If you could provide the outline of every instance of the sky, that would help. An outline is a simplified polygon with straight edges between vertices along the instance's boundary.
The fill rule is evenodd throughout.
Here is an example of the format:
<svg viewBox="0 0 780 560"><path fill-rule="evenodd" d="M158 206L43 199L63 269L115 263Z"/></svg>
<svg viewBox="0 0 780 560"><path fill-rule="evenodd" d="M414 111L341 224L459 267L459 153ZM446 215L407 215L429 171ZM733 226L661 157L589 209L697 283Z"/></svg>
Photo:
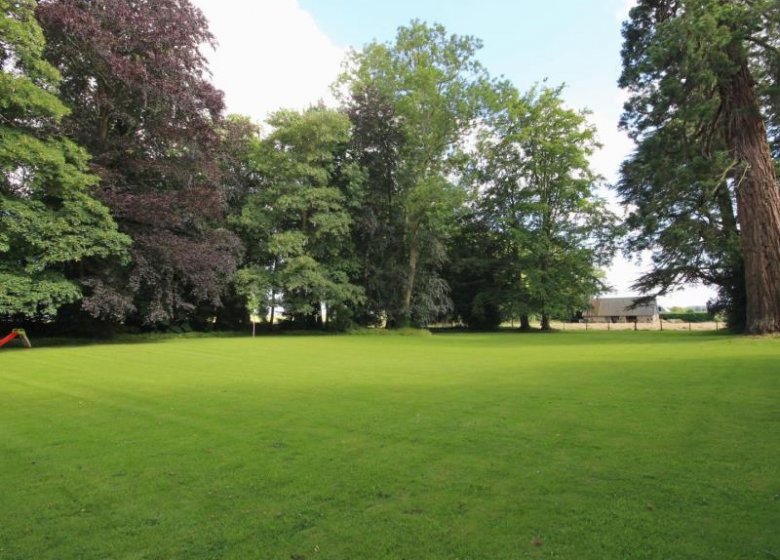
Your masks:
<svg viewBox="0 0 780 560"><path fill-rule="evenodd" d="M477 57L493 76L508 78L522 91L545 79L551 85L565 84L564 97L570 108L591 110L590 121L597 126L603 149L592 158L592 165L610 184L617 181L620 162L632 151L633 143L617 127L625 95L616 85L620 72L621 25L634 0L393 0L192 0L205 14L219 46L207 52L215 84L225 92L228 112L246 114L261 123L271 111L281 108L302 109L320 100L333 104L330 89L350 48L359 49L370 41L391 42L398 27L416 19L443 24L449 32L479 37L484 45ZM615 288L611 295L634 295L631 285L648 263L619 256L607 273L607 282ZM709 288L690 286L659 301L666 307L703 305L715 295Z"/></svg>

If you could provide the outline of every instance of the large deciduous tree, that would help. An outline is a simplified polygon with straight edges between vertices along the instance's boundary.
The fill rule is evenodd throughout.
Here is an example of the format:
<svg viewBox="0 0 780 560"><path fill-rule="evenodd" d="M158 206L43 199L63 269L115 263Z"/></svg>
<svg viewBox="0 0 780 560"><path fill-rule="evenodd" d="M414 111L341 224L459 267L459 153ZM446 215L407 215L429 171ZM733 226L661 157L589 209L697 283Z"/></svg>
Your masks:
<svg viewBox="0 0 780 560"><path fill-rule="evenodd" d="M449 35L441 25L430 26L416 21L399 29L395 42L386 44L372 43L352 55L348 68L340 81L347 109L355 124L358 144L367 152L357 156L369 166L369 192L382 193L387 199L379 204L396 216L383 218L377 227L389 227L400 252L399 274L380 279L372 272L382 268L375 265L367 269L373 283L382 282L388 306L384 311L389 325L428 322L448 307L447 288L439 273L445 258L445 242L454 222L454 211L462 200L461 191L452 181L458 149L475 125L482 106L481 95L488 80L484 70L474 57L481 43L472 37ZM382 125L368 123L371 119L383 121ZM380 257L388 251L379 251L372 257Z"/></svg>
<svg viewBox="0 0 780 560"><path fill-rule="evenodd" d="M365 180L360 185L353 210L353 239L359 266L355 282L364 288L366 297L355 318L360 324L371 325L380 324L385 316L391 325L400 323L402 301L400 287L405 284L404 233L401 186L398 180L399 156L404 137L399 117L390 97L369 84L363 88L355 90L347 101L346 111L352 124L351 150L365 174Z"/></svg>
<svg viewBox="0 0 780 560"><path fill-rule="evenodd" d="M449 285L453 302L453 318L459 323L476 330L490 330L497 329L505 318L512 318L513 303L522 303L513 299L507 287L513 283L506 276L512 273L512 260L506 238L493 224L475 203L472 207L466 207L458 213L457 231L452 237L449 248L448 259L443 271L443 275Z"/></svg>
<svg viewBox="0 0 780 560"><path fill-rule="evenodd" d="M604 289L601 266L608 265L614 250L615 217L595 192L600 178L591 171L588 160L597 146L594 127L588 124L586 114L563 107L560 88L535 88L521 96L511 89L504 93L498 110L480 134L478 173L481 211L485 219L503 240L507 253L502 287L506 306L515 308L521 315L539 314L544 331L549 329L551 316L566 317L586 307L590 298Z"/></svg>
<svg viewBox="0 0 780 560"><path fill-rule="evenodd" d="M121 256L126 250L129 240L119 233L106 207L93 198L91 188L98 179L88 171L88 155L83 149L61 135L60 122L69 112L58 96L59 72L43 59L44 36L34 16L35 2L31 0L2 1L0 9L0 316L23 316L52 315L64 304L80 300L83 287L65 276L65 270L85 259Z"/></svg>
<svg viewBox="0 0 780 560"><path fill-rule="evenodd" d="M282 305L288 317L300 327L311 327L320 324L322 303L328 308L327 318L342 328L349 323L350 309L363 300L363 290L349 281L354 274L350 235L351 218L348 205L356 184L363 178L359 170L347 157L350 127L349 119L339 112L315 106L302 113L284 110L273 114L267 122L274 130L268 137L257 143L251 157L252 169L258 183L254 191L247 194L245 206L234 222L243 234L247 250L248 266L239 272L238 284L254 307L270 310L272 324L277 302Z"/></svg>
<svg viewBox="0 0 780 560"><path fill-rule="evenodd" d="M205 59L199 48L213 43L203 14L187 0L43 0L36 11L48 39L47 58L63 74L62 95L74 111L65 121L68 134L89 149L93 156L93 167L100 177L99 197L108 205L121 228L133 238L131 267L105 267L93 262L78 273L87 276L93 288L83 307L95 317L131 320L151 327L187 318L197 304L219 305L221 295L235 269L240 247L237 237L222 227L224 203L220 188L216 150L220 141L216 126L223 109L222 94L210 84Z"/></svg>
<svg viewBox="0 0 780 560"><path fill-rule="evenodd" d="M636 207L629 222L644 233L649 242L635 242L635 247L657 249L655 270L642 281L642 286L668 289L686 280L700 280L720 286L734 300L739 300L744 285L745 327L748 333L780 332L780 192L769 139L777 146L778 70L780 66L780 5L774 0L640 0L624 27L623 73L619 84L630 91L623 122L639 145L637 151L625 165L620 190L625 203Z"/></svg>

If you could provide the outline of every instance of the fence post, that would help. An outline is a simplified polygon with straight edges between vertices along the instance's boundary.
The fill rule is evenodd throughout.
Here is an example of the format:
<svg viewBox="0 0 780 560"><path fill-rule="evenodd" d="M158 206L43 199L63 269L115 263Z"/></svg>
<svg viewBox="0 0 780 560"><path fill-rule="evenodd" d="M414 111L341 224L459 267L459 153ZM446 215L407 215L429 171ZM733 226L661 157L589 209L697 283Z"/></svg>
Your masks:
<svg viewBox="0 0 780 560"><path fill-rule="evenodd" d="M663 332L663 320L660 316L659 318L660 330L661 331Z"/></svg>
<svg viewBox="0 0 780 560"><path fill-rule="evenodd" d="M638 329L638 322L636 319L634 322L634 331L637 331Z"/></svg>

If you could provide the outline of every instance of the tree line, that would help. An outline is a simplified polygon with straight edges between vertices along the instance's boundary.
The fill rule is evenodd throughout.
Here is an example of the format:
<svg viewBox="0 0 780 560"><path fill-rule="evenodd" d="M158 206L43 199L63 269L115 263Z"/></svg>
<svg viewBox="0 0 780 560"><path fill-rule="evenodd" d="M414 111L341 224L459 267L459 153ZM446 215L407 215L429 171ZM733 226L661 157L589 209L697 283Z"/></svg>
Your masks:
<svg viewBox="0 0 780 560"><path fill-rule="evenodd" d="M222 93L211 82L201 46L214 44L203 14L186 0L4 0L0 26L0 315L6 323L30 321L64 333L119 329L238 328L246 324L249 310L292 327L346 329L353 325L421 325L454 320L474 328L494 328L510 318L526 327L537 316L545 329L552 318L570 318L606 288L602 271L619 247L655 251L654 268L639 287L665 292L684 281L699 280L722 288L719 303L752 332L780 329L765 279L772 278L772 191L779 192L769 147L757 161L747 138L744 106L726 105L727 94L742 100L735 74L755 72L752 131L776 148L778 9L772 4L689 0L697 10L679 8L677 1L641 1L624 28L624 85L631 93L623 124L635 137L639 148L624 165L618 191L630 212L624 223L599 195L603 180L588 165L598 147L587 112L568 109L561 88L542 83L521 93L509 81L493 78L477 59L481 42L417 20L399 29L394 41L374 42L350 54L334 87L339 107L279 110L259 125L240 115L226 115ZM740 29L750 15L755 38L716 36L724 61L704 47L683 64L665 47L686 51L680 38L711 31L694 18L715 18L717 33ZM745 216L761 201L765 223L746 234L752 219ZM759 177L760 158L769 154L771 177ZM726 224L726 202L732 206L731 229Z"/></svg>

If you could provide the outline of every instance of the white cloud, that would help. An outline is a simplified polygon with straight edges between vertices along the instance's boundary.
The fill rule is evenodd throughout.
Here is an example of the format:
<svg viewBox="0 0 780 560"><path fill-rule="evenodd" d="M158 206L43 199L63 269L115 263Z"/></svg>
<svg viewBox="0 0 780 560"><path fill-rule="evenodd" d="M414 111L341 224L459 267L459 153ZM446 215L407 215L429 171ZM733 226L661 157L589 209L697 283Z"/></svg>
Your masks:
<svg viewBox="0 0 780 560"><path fill-rule="evenodd" d="M225 92L228 112L248 115L258 122L264 120L269 113L280 108L302 109L323 99L326 103L334 102L328 88L338 74L347 49L334 43L319 27L311 15L300 7L297 0L193 0L194 4L202 9L218 42L216 52L207 52L216 86Z"/></svg>

